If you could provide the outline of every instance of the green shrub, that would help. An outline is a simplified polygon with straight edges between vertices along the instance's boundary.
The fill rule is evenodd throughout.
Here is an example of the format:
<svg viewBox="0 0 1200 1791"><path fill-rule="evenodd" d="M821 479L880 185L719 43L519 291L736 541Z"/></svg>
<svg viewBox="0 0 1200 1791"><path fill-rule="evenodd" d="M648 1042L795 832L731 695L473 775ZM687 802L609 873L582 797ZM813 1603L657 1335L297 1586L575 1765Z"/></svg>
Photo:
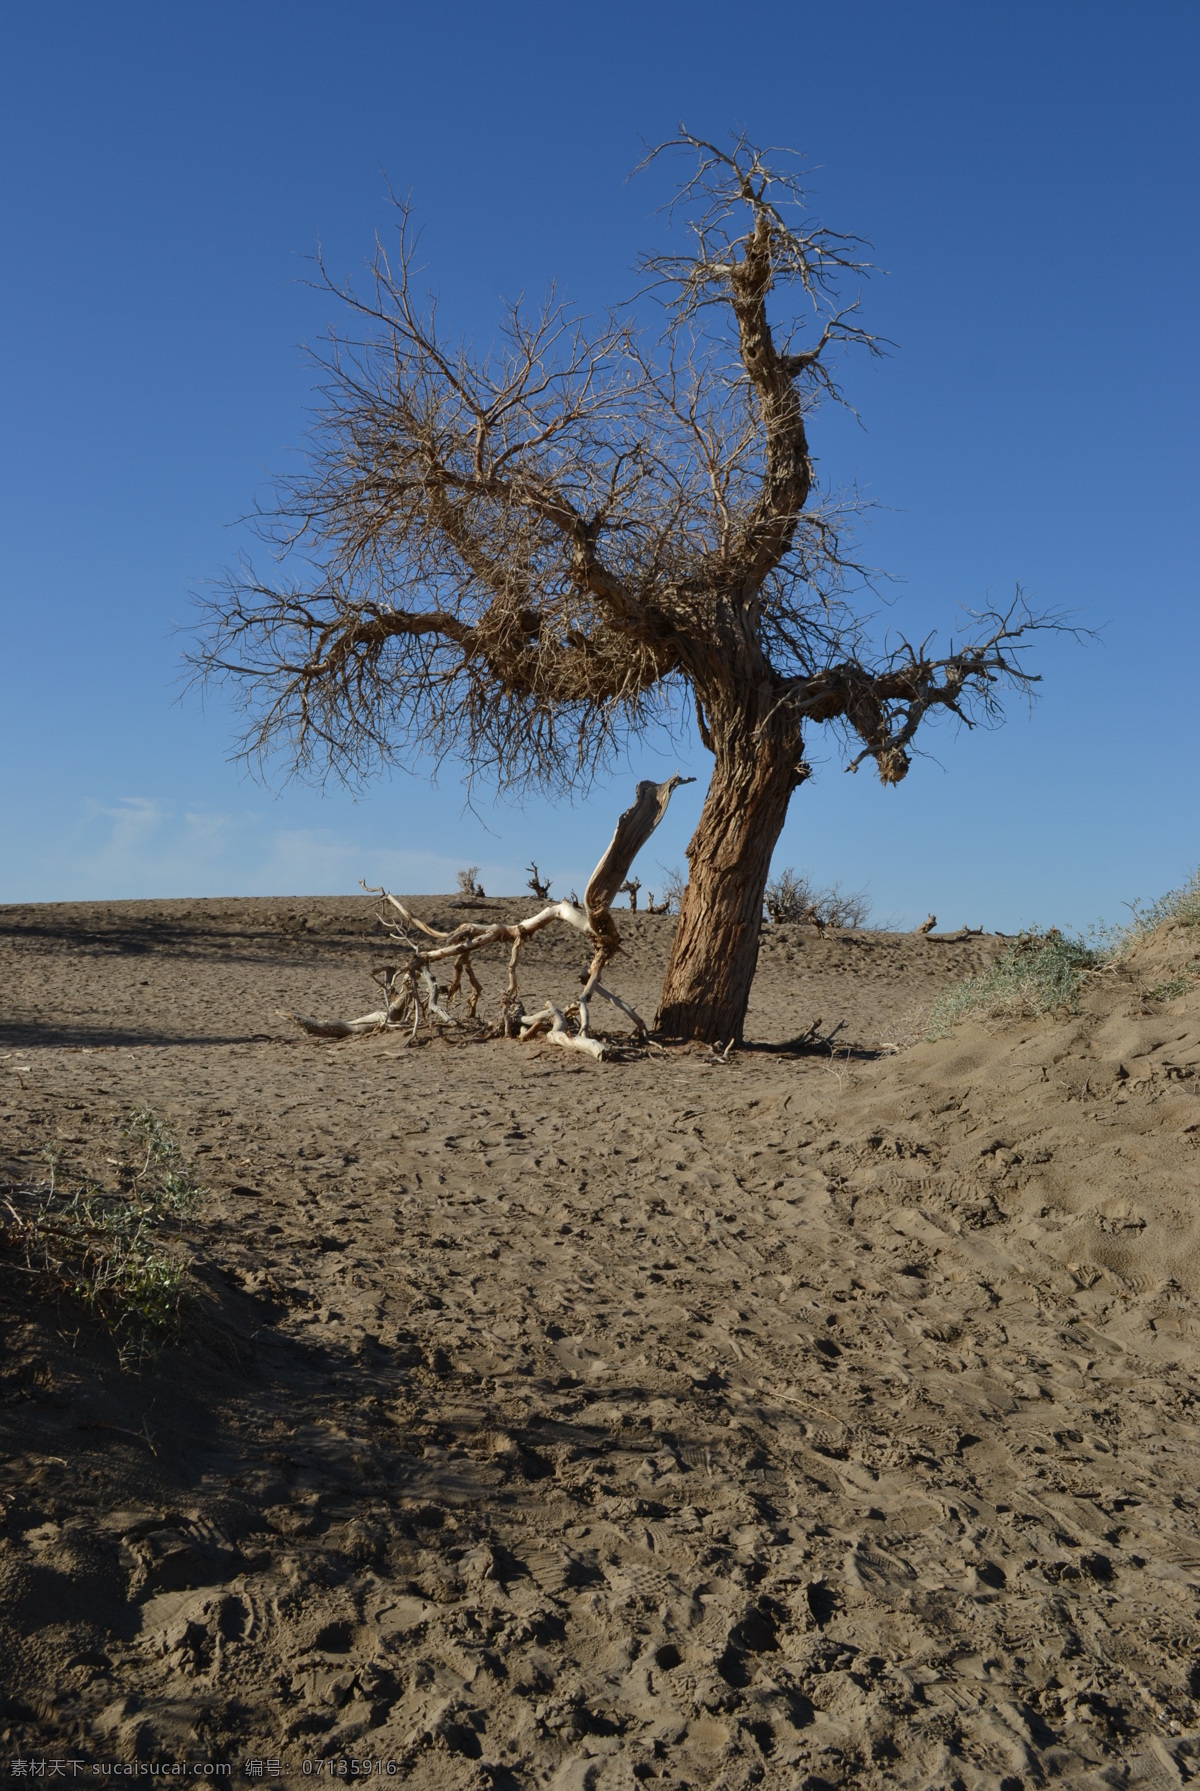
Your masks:
<svg viewBox="0 0 1200 1791"><path fill-rule="evenodd" d="M178 1220L193 1209L202 1191L165 1125L146 1109L135 1113L122 1134L134 1143L137 1158L116 1163L118 1187L104 1190L89 1182L70 1190L58 1185L56 1159L50 1155L50 1176L45 1183L9 1187L5 1205L12 1221L0 1237L0 1246L24 1256L24 1268L48 1295L75 1299L116 1338L123 1361L153 1353L177 1328L187 1290L188 1264L177 1243Z"/></svg>
<svg viewBox="0 0 1200 1791"><path fill-rule="evenodd" d="M162 1221L173 1208L157 1201L125 1200L87 1187L68 1197L44 1200L34 1223L46 1270L125 1344L140 1346L159 1340L171 1329L179 1312L187 1265L162 1242Z"/></svg>
<svg viewBox="0 0 1200 1791"><path fill-rule="evenodd" d="M165 1211L182 1215L192 1210L201 1191L189 1168L183 1164L177 1145L168 1128L150 1110L142 1109L133 1114L124 1134L145 1147L145 1158L136 1180L147 1183L142 1196ZM146 1181L154 1169L157 1173L155 1182Z"/></svg>
<svg viewBox="0 0 1200 1791"><path fill-rule="evenodd" d="M1053 928L1047 932L1029 932L1008 943L993 966L943 992L933 1004L927 1036L932 1040L946 1037L957 1022L970 1018L1034 1016L1057 1010L1075 1011L1085 975L1103 961L1103 954Z"/></svg>

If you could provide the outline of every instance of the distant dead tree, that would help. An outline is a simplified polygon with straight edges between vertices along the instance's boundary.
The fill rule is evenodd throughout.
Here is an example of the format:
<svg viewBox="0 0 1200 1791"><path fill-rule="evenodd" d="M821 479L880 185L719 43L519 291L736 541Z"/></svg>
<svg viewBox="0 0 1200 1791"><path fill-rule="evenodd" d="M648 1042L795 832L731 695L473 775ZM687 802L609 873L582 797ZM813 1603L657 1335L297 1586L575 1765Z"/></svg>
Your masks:
<svg viewBox="0 0 1200 1791"><path fill-rule="evenodd" d="M396 257L377 245L369 297L324 280L350 310L351 333L330 338L310 461L257 520L297 576L263 582L247 562L209 601L192 662L202 677L234 681L249 713L243 748L257 758L282 750L299 772L360 777L382 763L460 755L474 774L560 793L581 785L638 736L690 709L713 765L656 1022L660 1037L739 1039L756 962L768 871L793 792L808 776L805 730L833 724L853 742L850 770L870 759L885 785L903 780L918 727L936 711L972 724L1000 718L1003 687L1027 691L1035 680L1023 659L1032 631L1058 622L1015 605L972 617L973 637L939 655L904 641L872 655L853 593L862 576L845 543L848 505L817 491L806 423L821 398L840 398L831 357L845 347L880 348L839 288L868 271L861 242L811 220L797 175L740 136L726 150L685 132L650 155L679 150L692 164L670 211L684 246L645 258L643 298L659 303L659 335L640 334L630 309L587 324L552 296L539 310L509 309L500 348L485 355L449 338L417 286L411 218L401 203Z"/></svg>
<svg viewBox="0 0 1200 1791"><path fill-rule="evenodd" d="M530 863L526 868L530 874L527 885L536 898L543 901L548 899L550 894L550 880L542 878L535 861Z"/></svg>

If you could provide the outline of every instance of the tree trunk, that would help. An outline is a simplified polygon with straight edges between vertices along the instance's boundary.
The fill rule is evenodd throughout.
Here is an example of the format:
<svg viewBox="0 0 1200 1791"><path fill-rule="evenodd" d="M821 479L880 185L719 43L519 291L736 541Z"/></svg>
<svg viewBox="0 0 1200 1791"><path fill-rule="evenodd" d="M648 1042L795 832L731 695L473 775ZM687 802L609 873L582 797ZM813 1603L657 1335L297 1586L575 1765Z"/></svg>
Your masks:
<svg viewBox="0 0 1200 1791"><path fill-rule="evenodd" d="M714 716L710 725L716 764L701 817L687 852L690 871L656 1021L656 1031L663 1037L717 1042L740 1041L757 959L765 890L773 854L798 777L799 743L783 728L759 737L743 717L730 727Z"/></svg>

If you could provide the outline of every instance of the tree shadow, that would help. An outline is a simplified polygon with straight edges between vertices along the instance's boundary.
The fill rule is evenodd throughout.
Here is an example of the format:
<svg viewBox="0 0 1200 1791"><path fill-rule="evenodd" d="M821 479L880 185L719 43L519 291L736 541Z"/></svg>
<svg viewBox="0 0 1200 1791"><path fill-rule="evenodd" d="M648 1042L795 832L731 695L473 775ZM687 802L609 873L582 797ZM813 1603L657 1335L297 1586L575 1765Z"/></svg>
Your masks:
<svg viewBox="0 0 1200 1791"><path fill-rule="evenodd" d="M0 1578L0 1642L10 1666L4 1712L22 1751L102 1732L106 1712L127 1702L138 1717L121 1745L171 1752L172 1722L197 1720L199 1684L186 1675L211 1662L215 1635L261 1649L254 1670L274 1724L283 1700L316 1752L335 1744L337 1710L313 1709L278 1684L282 1635L268 1613L288 1609L289 1636L337 1670L368 1673L372 1697L399 1695L398 1661L422 1659L424 1613L473 1605L472 1574L515 1590L538 1648L569 1648L570 1596L604 1583L606 1559L562 1525L563 1497L589 1505L589 1482L666 1450L694 1458L724 1383L705 1383L693 1435L689 1410L650 1422L653 1386L642 1380L594 1389L552 1368L520 1383L537 1408L513 1415L513 1387L492 1385L402 1329L388 1339L298 1311L294 1292L247 1292L214 1260L196 1259L197 1293L178 1338L156 1357L123 1372L113 1342L70 1303L36 1305L11 1260L0 1253L0 1495L13 1545ZM212 1748L237 1748L248 1707L221 1704L207 1688ZM45 1700L41 1688L81 1668L93 1676L69 1707ZM759 1645L752 1634L733 1640L720 1669L730 1685L744 1681L744 1653ZM632 1502L643 1521L665 1514L648 1486ZM476 1756L475 1730L444 1735L451 1751ZM620 1730L601 1707L580 1715L600 1735ZM396 1612L394 1633L371 1610Z"/></svg>
<svg viewBox="0 0 1200 1791"><path fill-rule="evenodd" d="M851 1042L831 1043L828 1039L814 1040L806 1035L800 1035L791 1039L782 1041L745 1041L737 1049L747 1053L789 1058L816 1059L827 1063L836 1059L840 1062L861 1063L874 1062L889 1054L877 1048Z"/></svg>
<svg viewBox="0 0 1200 1791"><path fill-rule="evenodd" d="M0 942L18 942L94 956L139 957L153 954L189 957L219 955L220 962L258 962L275 955L291 963L298 957L370 948L377 951L379 942L358 918L311 929L249 913L239 919L201 913L184 916L142 914L97 918L92 904L80 904L77 911L59 914L35 909L0 908Z"/></svg>
<svg viewBox="0 0 1200 1791"><path fill-rule="evenodd" d="M12 1048L67 1048L81 1051L149 1047L200 1047L242 1045L250 1043L292 1043L291 1039L281 1035L258 1032L246 1033L206 1034L149 1027L123 1027L112 1025L96 1025L64 1019L12 1021L0 1026L0 1045Z"/></svg>

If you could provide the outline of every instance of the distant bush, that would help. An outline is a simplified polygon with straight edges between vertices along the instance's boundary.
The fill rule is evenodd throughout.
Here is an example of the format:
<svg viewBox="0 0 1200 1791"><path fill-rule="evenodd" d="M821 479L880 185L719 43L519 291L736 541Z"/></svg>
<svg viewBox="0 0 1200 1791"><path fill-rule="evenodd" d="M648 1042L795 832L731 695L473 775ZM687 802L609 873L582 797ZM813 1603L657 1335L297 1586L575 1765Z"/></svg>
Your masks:
<svg viewBox="0 0 1200 1791"><path fill-rule="evenodd" d="M1098 935L1109 957L1117 959L1167 923L1200 929L1200 869L1196 869L1181 888L1170 891L1146 907L1137 902L1131 905L1133 918L1125 927L1114 930L1097 929ZM1200 965L1194 963L1184 967L1180 973L1147 991L1149 1000L1170 1001L1186 993L1200 974Z"/></svg>
<svg viewBox="0 0 1200 1791"><path fill-rule="evenodd" d="M1089 933L1090 943L1068 937L1056 929L1028 932L1007 944L994 966L944 991L932 1005L927 1035L932 1040L945 1037L959 1020L971 1018L1035 1016L1056 1010L1076 1011L1083 982L1089 971L1118 962L1129 950L1167 923L1200 928L1200 871L1195 870L1184 885L1147 904L1131 903L1133 919L1122 927L1098 926ZM1145 993L1149 1000L1168 1001L1186 993L1198 971L1191 966Z"/></svg>
<svg viewBox="0 0 1200 1791"><path fill-rule="evenodd" d="M852 929L864 926L869 918L869 904L863 893L845 894L838 883L826 888L816 887L802 874L789 867L767 882L764 901L767 913L773 923L807 921L822 927Z"/></svg>
<svg viewBox="0 0 1200 1791"><path fill-rule="evenodd" d="M474 864L456 872L456 876L459 892L464 898L480 900L485 898L484 890L478 880L479 867Z"/></svg>
<svg viewBox="0 0 1200 1791"><path fill-rule="evenodd" d="M1125 930L1125 943L1131 944L1147 936L1168 921L1187 926L1200 926L1200 868L1197 868L1182 887L1167 893L1145 908L1138 901L1132 904L1133 920Z"/></svg>
<svg viewBox="0 0 1200 1791"><path fill-rule="evenodd" d="M936 998L931 1011L927 1036L932 1040L947 1036L955 1024L964 1019L1033 1016L1061 1009L1075 1012L1085 975L1104 961L1105 954L1055 930L1029 932L1008 943L993 966L949 988Z"/></svg>
<svg viewBox="0 0 1200 1791"><path fill-rule="evenodd" d="M1140 900L1128 904L1132 917L1129 921L1115 925L1099 923L1089 931L1089 940L1093 948L1108 962L1114 963L1164 925L1171 922L1184 927L1200 927L1200 869L1198 867L1181 887L1170 891L1145 906Z"/></svg>

